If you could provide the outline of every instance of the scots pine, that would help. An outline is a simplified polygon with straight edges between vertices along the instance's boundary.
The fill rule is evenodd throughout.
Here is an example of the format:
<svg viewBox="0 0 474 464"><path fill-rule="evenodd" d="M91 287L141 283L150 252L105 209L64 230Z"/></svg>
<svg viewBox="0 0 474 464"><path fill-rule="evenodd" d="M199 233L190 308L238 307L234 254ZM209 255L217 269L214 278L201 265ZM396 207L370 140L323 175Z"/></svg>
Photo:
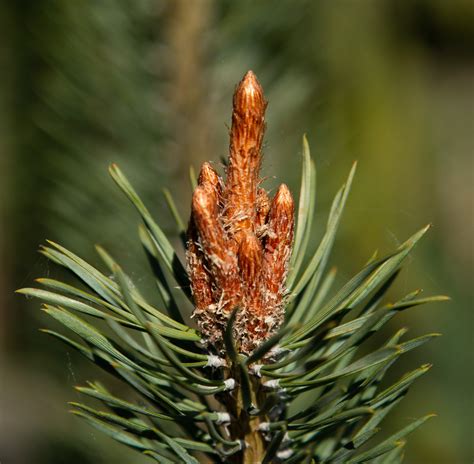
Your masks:
<svg viewBox="0 0 474 464"><path fill-rule="evenodd" d="M306 139L303 139L302 178L297 207L288 186L282 184L271 199L259 176L267 104L257 77L249 70L234 93L229 158L224 179L210 163L204 163L197 178L191 176L194 190L188 227L180 217L171 195L166 190L166 198L181 234L183 250L176 251L119 167L111 165L110 175L141 216L139 238L156 279L158 306L147 300L113 257L101 247L96 248L105 266L101 271L57 243L49 242L40 250L48 259L72 272L81 286L46 278L37 279L42 288L24 288L18 292L43 300L43 310L69 330L66 334L44 329L129 386L131 397L121 398L98 381L76 387L79 392L103 404L100 410L80 402L71 403L72 412L109 436L160 463L314 463L341 464L402 462L405 437L432 416L418 418L388 438L376 439L384 418L403 398L414 381L429 370L430 364L419 366L389 386L380 386L387 371L404 354L437 337L437 333L406 340L404 328L389 336L381 346L371 350L361 345L400 312L425 303L446 300L445 296L421 297L417 290L389 304L384 298L407 256L429 227L423 228L385 258L375 256L341 288L332 290L336 271L326 268L355 172L355 164L334 199L322 239L316 249L311 251L315 195L316 172ZM194 308L191 315L185 312L180 302L188 300Z"/></svg>

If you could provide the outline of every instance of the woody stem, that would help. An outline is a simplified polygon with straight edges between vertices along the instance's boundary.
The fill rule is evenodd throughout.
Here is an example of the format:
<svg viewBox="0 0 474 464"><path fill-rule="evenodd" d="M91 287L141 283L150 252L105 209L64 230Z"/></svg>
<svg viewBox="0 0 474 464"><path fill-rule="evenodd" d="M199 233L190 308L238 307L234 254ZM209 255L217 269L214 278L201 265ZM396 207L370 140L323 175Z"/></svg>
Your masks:
<svg viewBox="0 0 474 464"><path fill-rule="evenodd" d="M230 462L237 464L252 464L262 462L265 454L266 443L259 429L260 423L266 419L259 416L250 416L243 406L242 397L240 387L237 387L229 398L228 408L231 415L235 418L230 425L229 430L232 440L241 440L244 444L242 451L231 457ZM261 404L264 399L258 387L258 383L253 378L251 381L251 390L252 404L256 405ZM232 368L235 380L239 380L239 374L238 369Z"/></svg>

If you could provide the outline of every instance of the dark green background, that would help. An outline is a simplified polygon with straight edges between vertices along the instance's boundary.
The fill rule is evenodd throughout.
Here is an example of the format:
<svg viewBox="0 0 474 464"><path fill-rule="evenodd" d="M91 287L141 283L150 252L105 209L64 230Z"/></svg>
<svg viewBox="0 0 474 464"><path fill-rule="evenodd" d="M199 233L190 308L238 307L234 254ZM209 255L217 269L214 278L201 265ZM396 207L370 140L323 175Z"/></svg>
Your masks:
<svg viewBox="0 0 474 464"><path fill-rule="evenodd" d="M359 168L332 262L339 270L340 283L361 267L376 248L385 253L430 221L435 225L415 252L395 287L398 295L422 286L427 294L448 293L453 301L402 313L394 323L409 327L411 336L439 330L444 336L405 357L395 369L394 377L427 361L435 364L385 424L387 431L402 427L407 420L434 411L439 415L409 438L406 463L466 464L473 462L472 308L473 263L474 3L470 0L279 0L272 1L174 0L9 1L0 3L0 460L4 464L140 463L143 459L67 414L67 401L79 398L71 386L103 375L54 340L37 332L38 327L54 325L38 309L40 304L13 294L15 288L32 285L34 277L60 274L35 251L49 237L98 264L92 244L100 242L116 255L146 293L153 290L136 238L137 216L114 187L105 170L112 160L120 164L169 234L176 234L160 192L165 185L174 193L183 215L187 216L190 191L187 181L188 166L225 157L233 88L247 69L253 69L263 84L269 103L264 169L268 189L282 180L297 192L300 169L301 135L307 133L318 168L318 202L315 241L328 213L331 196L344 179L354 158L360 160Z"/></svg>

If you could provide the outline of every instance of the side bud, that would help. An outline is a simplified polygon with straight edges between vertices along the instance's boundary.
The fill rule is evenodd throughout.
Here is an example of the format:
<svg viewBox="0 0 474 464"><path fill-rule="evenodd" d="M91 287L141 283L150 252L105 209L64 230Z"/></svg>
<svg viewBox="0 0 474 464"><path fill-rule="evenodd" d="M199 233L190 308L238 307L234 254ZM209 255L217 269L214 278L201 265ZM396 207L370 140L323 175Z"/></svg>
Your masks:
<svg viewBox="0 0 474 464"><path fill-rule="evenodd" d="M280 305L286 292L285 284L292 248L294 229L294 202L291 193L286 185L282 184L279 188L272 202L270 210L268 214L267 229L267 238L265 243L264 260L264 280L266 288L267 302Z"/></svg>

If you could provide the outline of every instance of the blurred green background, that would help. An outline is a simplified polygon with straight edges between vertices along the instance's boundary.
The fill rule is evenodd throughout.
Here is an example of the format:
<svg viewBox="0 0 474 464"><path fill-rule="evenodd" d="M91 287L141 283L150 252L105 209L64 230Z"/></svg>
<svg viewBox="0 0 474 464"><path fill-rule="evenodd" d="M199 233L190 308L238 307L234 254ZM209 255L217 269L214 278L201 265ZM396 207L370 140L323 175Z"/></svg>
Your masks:
<svg viewBox="0 0 474 464"><path fill-rule="evenodd" d="M170 236L176 235L160 190L166 186L175 194L183 215L188 215L190 192L187 180L187 167L225 156L233 88L247 69L253 69L264 86L269 103L264 169L269 189L279 179L297 191L300 172L301 135L307 133L318 168L318 225L322 225L337 187L342 183L354 158L361 162L333 258L342 282L362 266L376 248L385 253L430 221L435 225L417 249L395 287L398 294L420 287L427 293L448 293L453 301L400 314L394 323L409 327L411 336L438 330L445 336L406 356L395 369L394 377L427 361L435 366L414 388L385 425L388 430L403 426L406 420L433 411L440 415L409 438L406 463L473 463L473 307L474 43L474 2L470 0L240 0L98 0L94 1L8 0L0 3L0 461L4 464L146 463L145 459L97 433L67 413L67 400L78 400L72 386L103 375L59 343L38 332L39 327L55 325L39 311L39 303L13 294L15 288L33 285L33 278L60 273L36 252L39 244L49 237L97 264L93 244L98 242L110 249L146 292L153 288L136 236L138 218L107 176L107 165L114 160L123 168Z"/></svg>

